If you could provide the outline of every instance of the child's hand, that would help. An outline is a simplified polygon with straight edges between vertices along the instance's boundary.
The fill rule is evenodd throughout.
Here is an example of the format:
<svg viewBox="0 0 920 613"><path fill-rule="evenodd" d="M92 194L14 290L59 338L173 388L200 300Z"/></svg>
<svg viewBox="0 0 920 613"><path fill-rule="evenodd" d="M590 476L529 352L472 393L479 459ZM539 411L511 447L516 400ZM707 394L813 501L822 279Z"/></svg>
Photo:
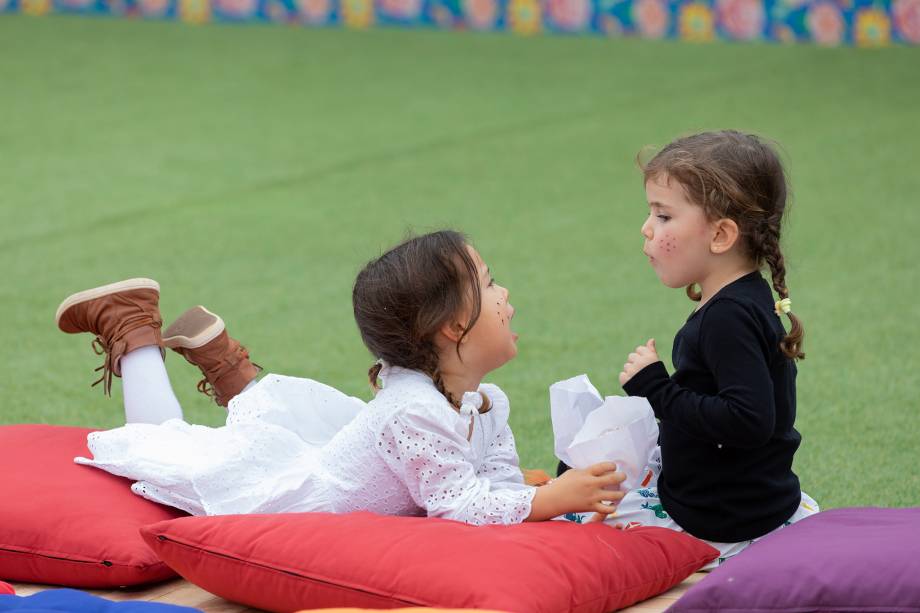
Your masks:
<svg viewBox="0 0 920 613"><path fill-rule="evenodd" d="M617 469L616 463L602 462L583 469L571 469L538 489L532 503L532 509L528 521L541 521L571 512L588 512L592 511L606 515L615 511L616 505L624 496L624 492L616 490L625 479L625 475Z"/></svg>
<svg viewBox="0 0 920 613"><path fill-rule="evenodd" d="M634 352L629 354L627 361L624 365L623 371L619 373L619 381L621 386L626 384L633 376L647 366L659 361L660 359L656 351L654 339L650 339L645 345L638 346Z"/></svg>
<svg viewBox="0 0 920 613"><path fill-rule="evenodd" d="M592 465L585 469L570 469L554 481L558 486L566 499L571 500L572 507L565 512L579 512L594 511L605 516L615 511L617 503L624 497L625 493L617 490L619 486L625 479L625 474L617 470L617 465L612 462L603 462Z"/></svg>

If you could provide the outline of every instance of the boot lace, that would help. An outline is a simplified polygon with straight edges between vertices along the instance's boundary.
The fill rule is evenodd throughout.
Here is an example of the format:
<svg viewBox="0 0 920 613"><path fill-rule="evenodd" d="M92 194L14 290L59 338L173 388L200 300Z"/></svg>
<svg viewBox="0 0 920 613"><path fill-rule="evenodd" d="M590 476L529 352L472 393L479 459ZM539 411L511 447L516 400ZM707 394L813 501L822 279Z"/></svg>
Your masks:
<svg viewBox="0 0 920 613"><path fill-rule="evenodd" d="M103 382L103 394L111 397L111 383L113 374L119 362L127 347L124 337L130 332L142 327L151 325L159 329L163 323L159 313L153 315L143 312L123 318L119 323L115 333L108 342L101 335L97 335L91 343L91 347L96 355L106 355L105 359L102 365L93 370L97 373L102 372L100 378L91 384L91 388ZM142 311L140 304L134 300L127 299L138 306L138 309Z"/></svg>
<svg viewBox="0 0 920 613"><path fill-rule="evenodd" d="M249 359L249 353L246 347L240 345L237 351L232 352L230 356L221 360L220 365L216 368L209 372L210 377L203 378L198 382L197 387L198 391L213 399L219 404L222 399L218 394L216 387L220 380L225 376L233 372L241 361ZM252 365L260 371L264 369L259 365L253 362Z"/></svg>

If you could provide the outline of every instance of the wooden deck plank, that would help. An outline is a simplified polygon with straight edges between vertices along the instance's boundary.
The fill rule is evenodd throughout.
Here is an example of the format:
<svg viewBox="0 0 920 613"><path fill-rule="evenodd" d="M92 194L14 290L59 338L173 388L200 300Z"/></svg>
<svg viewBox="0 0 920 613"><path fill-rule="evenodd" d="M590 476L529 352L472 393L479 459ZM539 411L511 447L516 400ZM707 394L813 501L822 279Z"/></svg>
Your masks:
<svg viewBox="0 0 920 613"><path fill-rule="evenodd" d="M681 583L664 593L622 610L622 613L661 613L676 602L682 595L696 583L703 579L708 573L697 572L686 579Z"/></svg>
<svg viewBox="0 0 920 613"><path fill-rule="evenodd" d="M9 582L15 591L16 595L23 596L28 596L48 588L49 587L35 584L22 584Z"/></svg>
<svg viewBox="0 0 920 613"><path fill-rule="evenodd" d="M209 613L238 613L247 609L246 605L231 602L212 594L193 584L183 581L179 588L159 598L153 599L154 601L191 607L200 609Z"/></svg>
<svg viewBox="0 0 920 613"><path fill-rule="evenodd" d="M146 601L151 600L155 600L168 595L177 590L186 582L181 579L174 579L166 582L145 586L139 586L116 589L108 591L103 591L87 590L96 595L113 600L119 601L142 600Z"/></svg>

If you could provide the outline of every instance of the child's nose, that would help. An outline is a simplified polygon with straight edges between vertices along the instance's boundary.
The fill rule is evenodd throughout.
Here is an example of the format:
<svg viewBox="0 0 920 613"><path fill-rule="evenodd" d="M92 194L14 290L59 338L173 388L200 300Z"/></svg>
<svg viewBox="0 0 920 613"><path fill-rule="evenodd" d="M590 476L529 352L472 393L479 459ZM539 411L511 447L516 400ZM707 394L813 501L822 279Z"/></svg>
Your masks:
<svg viewBox="0 0 920 613"><path fill-rule="evenodd" d="M651 240L653 235L653 229L650 215L643 224L641 228L641 233L646 239Z"/></svg>

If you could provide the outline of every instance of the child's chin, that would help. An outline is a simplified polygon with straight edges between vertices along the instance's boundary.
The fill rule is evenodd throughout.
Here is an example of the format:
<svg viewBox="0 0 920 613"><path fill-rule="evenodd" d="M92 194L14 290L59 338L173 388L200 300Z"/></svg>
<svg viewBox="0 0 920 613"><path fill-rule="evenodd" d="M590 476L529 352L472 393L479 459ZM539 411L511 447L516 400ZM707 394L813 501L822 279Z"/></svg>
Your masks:
<svg viewBox="0 0 920 613"><path fill-rule="evenodd" d="M512 344L512 345L508 354L502 362L496 366L496 369L506 364L511 361L517 356L518 350L516 344Z"/></svg>
<svg viewBox="0 0 920 613"><path fill-rule="evenodd" d="M685 283L679 280L667 279L663 278L659 276L660 281L667 287L673 289L684 288L689 283Z"/></svg>

